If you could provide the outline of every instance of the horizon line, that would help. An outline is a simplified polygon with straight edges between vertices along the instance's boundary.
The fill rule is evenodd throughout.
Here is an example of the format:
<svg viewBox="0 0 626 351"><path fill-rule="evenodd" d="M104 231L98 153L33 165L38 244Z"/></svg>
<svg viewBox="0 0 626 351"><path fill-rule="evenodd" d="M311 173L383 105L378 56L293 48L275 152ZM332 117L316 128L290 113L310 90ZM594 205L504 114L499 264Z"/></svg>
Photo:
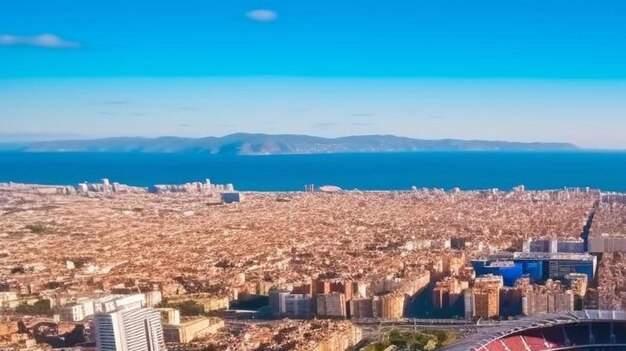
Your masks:
<svg viewBox="0 0 626 351"><path fill-rule="evenodd" d="M583 148L573 142L565 141L516 140L473 138L456 138L452 137L438 138L433 138L401 135L390 133L382 133L346 134L338 136L326 136L317 134L313 134L288 132L278 132L274 133L262 132L239 131L218 135L185 136L183 135L166 134L153 136L147 135L112 135L104 136L48 132L0 132L0 143L27 143L46 142L69 141L84 141L110 139L146 139L150 140L166 138L191 139L218 138L223 138L236 135L279 136L292 136L311 137L325 139L338 139L352 137L390 137L429 141L446 141L450 140L471 142L476 141L531 144L535 143L548 144L569 144L581 148ZM50 139L34 139L38 136L45 137L50 135ZM15 138L15 141L3 141L2 138ZM27 140L28 136L34 140ZM23 140L19 140L20 137L26 138Z"/></svg>

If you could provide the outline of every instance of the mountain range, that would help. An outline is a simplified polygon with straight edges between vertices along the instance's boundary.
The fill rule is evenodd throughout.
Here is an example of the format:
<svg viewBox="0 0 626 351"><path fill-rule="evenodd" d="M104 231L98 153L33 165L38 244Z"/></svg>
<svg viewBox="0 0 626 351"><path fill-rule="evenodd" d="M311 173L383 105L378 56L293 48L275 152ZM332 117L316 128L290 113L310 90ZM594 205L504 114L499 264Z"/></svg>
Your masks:
<svg viewBox="0 0 626 351"><path fill-rule="evenodd" d="M187 138L181 137L159 137L155 138L135 137L120 137L84 140L65 140L30 142L20 144L6 145L0 149L28 152L134 152L179 153L187 152L221 154L256 155L279 154L300 154L366 152L401 152L424 151L546 151L577 150L577 146L569 143L521 142L445 139L434 140L418 139L388 135L367 135L330 138L289 134L278 134L236 133L220 137Z"/></svg>

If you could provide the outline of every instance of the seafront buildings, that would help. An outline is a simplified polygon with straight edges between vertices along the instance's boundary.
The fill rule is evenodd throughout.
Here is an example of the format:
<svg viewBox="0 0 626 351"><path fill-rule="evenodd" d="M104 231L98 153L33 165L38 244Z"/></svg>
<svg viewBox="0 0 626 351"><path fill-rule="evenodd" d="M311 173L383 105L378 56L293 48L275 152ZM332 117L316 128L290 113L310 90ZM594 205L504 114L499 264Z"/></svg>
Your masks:
<svg viewBox="0 0 626 351"><path fill-rule="evenodd" d="M44 322L49 331L45 340L63 347L118 349L142 347L194 350L205 347L259 350L282 344L285 350L310 349L343 350L362 341L362 326L379 321L401 321L407 318L463 318L469 321L532 317L592 308L626 309L626 259L619 242L626 234L624 196L587 189L567 189L551 191L503 190L470 191L426 189L398 192L368 192L352 191L273 193L241 193L206 182L133 190L105 180L76 188L0 185L0 306L7 317L0 321L0 345L24 345L44 338L38 331ZM142 335L141 346L123 346L134 339L120 336L127 332Z"/></svg>

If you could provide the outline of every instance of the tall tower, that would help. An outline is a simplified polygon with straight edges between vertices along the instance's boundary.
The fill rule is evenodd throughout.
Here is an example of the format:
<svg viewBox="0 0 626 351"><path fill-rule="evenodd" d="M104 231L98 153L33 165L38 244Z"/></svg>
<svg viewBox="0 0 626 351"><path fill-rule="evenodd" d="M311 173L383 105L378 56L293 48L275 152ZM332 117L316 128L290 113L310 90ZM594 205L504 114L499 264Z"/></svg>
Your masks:
<svg viewBox="0 0 626 351"><path fill-rule="evenodd" d="M128 309L121 307L109 313L96 315L95 320L96 343L98 351L166 351L160 314L157 310L145 308L140 308Z"/></svg>

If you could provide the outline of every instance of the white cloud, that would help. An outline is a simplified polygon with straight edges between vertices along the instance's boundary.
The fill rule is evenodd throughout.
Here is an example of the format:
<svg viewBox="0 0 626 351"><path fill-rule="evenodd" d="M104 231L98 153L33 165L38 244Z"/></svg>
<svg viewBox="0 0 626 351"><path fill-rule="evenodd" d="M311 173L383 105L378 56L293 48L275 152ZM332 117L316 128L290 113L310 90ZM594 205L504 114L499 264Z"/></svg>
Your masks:
<svg viewBox="0 0 626 351"><path fill-rule="evenodd" d="M246 13L246 17L247 17L252 20L263 22L270 22L275 21L278 17L278 15L276 11L265 9L256 9Z"/></svg>
<svg viewBox="0 0 626 351"><path fill-rule="evenodd" d="M20 36L8 34L0 34L0 46L29 46L47 48L76 48L81 45L77 42L64 40L55 34L44 34L33 36Z"/></svg>

